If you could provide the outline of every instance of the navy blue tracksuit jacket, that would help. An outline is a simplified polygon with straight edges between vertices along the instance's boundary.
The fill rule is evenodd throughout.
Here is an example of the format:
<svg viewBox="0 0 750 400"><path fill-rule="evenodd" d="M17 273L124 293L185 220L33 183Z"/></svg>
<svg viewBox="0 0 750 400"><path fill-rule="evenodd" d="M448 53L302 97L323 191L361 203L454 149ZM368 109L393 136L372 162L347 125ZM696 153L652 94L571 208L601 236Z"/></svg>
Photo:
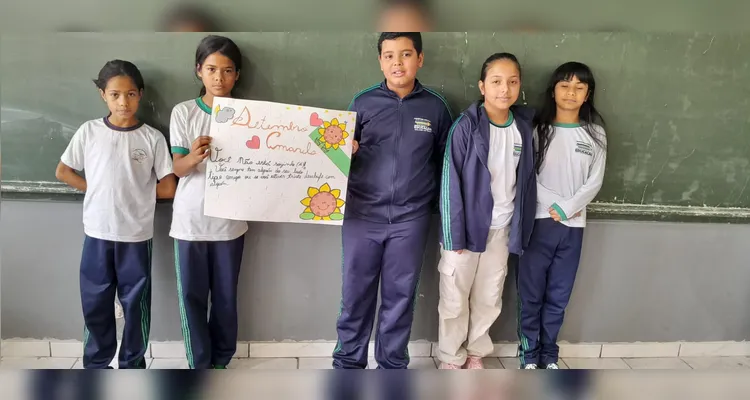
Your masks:
<svg viewBox="0 0 750 400"><path fill-rule="evenodd" d="M381 303L375 340L375 357L381 369L402 369L408 366L409 358L407 350L413 316L415 297L431 216L437 209L437 198L443 153L452 118L445 100L440 95L416 82L413 91L402 99L383 82L357 93L348 110L357 112L354 139L359 141L359 150L352 158L342 236L343 254L341 311L337 322L338 342L333 355L335 368L366 368L368 347L374 323L379 283L381 283Z"/></svg>
<svg viewBox="0 0 750 400"><path fill-rule="evenodd" d="M432 212L437 198L439 173L448 132L452 124L452 118L444 98L430 89L423 87L418 80L412 93L401 99L387 87L384 81L357 94L348 110L358 112L354 137L359 143L359 150L352 158L351 172L349 177L346 216L379 223L398 223L416 219Z"/></svg>
<svg viewBox="0 0 750 400"><path fill-rule="evenodd" d="M474 103L457 118L450 131L444 157L441 187L440 205L441 217L441 243L446 250L468 250L474 252L484 252L490 228L494 203L490 186L491 178L488 166L490 131L490 122L485 109L480 103ZM535 220L537 200L536 189L536 173L534 168L533 119L534 111L529 108L514 105L511 109L515 118L517 127L522 136L522 146L521 159L517 168L516 196L509 240L509 251L520 256L529 243Z"/></svg>

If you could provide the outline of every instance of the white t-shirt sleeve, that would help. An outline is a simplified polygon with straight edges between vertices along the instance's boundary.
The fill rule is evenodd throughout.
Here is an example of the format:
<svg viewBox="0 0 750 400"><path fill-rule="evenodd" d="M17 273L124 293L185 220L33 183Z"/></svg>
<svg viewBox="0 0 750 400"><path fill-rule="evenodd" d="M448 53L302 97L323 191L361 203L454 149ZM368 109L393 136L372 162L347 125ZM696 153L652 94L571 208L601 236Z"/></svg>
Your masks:
<svg viewBox="0 0 750 400"><path fill-rule="evenodd" d="M173 172L172 160L169 153L167 141L161 133L157 133L157 136L154 153L154 170L158 179L160 180Z"/></svg>
<svg viewBox="0 0 750 400"><path fill-rule="evenodd" d="M61 162L73 169L79 171L83 171L85 166L84 164L85 156L85 139L86 125L82 125L73 136L61 158Z"/></svg>
<svg viewBox="0 0 750 400"><path fill-rule="evenodd" d="M594 159L589 168L589 175L586 181L576 192L571 198L562 201L558 201L557 204L564 212L569 219L576 213L584 209L596 196L602 187L606 163L606 149L596 145ZM606 147L606 138L602 130L600 138Z"/></svg>
<svg viewBox="0 0 750 400"><path fill-rule="evenodd" d="M190 153L191 143L187 136L187 116L183 107L178 106L178 107L173 108L170 120L170 135L171 153L186 155Z"/></svg>

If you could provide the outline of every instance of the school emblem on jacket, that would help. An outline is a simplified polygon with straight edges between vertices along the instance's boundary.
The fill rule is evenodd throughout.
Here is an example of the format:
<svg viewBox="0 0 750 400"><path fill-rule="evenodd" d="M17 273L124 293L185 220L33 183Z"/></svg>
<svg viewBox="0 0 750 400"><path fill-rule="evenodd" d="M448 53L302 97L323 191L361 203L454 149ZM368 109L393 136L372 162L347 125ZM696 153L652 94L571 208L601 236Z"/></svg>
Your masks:
<svg viewBox="0 0 750 400"><path fill-rule="evenodd" d="M428 120L423 118L414 118L414 130L423 132L432 133L432 130L431 121Z"/></svg>
<svg viewBox="0 0 750 400"><path fill-rule="evenodd" d="M514 157L518 157L521 155L522 149L522 144L516 143L514 143L514 148L513 153Z"/></svg>
<svg viewBox="0 0 750 400"><path fill-rule="evenodd" d="M593 156L593 149L591 145L587 143L581 141L577 141L576 144L575 152L590 156Z"/></svg>
<svg viewBox="0 0 750 400"><path fill-rule="evenodd" d="M141 164L147 159L147 155L145 151L141 149L134 149L131 153L131 159Z"/></svg>

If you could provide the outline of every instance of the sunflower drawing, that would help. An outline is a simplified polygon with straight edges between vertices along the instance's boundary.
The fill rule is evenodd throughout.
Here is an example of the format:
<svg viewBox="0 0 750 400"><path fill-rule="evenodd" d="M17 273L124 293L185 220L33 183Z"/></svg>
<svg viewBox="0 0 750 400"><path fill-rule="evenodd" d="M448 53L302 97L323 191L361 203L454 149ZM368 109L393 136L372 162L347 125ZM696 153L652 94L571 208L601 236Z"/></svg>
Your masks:
<svg viewBox="0 0 750 400"><path fill-rule="evenodd" d="M346 131L346 124L343 122L339 122L337 118L334 118L331 122L325 121L322 126L317 130L320 135L319 142L324 145L326 149L331 149L329 148L337 149L341 146L345 145L346 141L350 134Z"/></svg>
<svg viewBox="0 0 750 400"><path fill-rule="evenodd" d="M345 204L344 200L340 199L341 191L338 189L332 189L328 183L324 183L320 188L313 187L309 187L307 193L307 197L301 200L301 204L307 207L299 217L304 220L323 220L327 221L336 220L342 220L344 216L341 212L341 207Z"/></svg>

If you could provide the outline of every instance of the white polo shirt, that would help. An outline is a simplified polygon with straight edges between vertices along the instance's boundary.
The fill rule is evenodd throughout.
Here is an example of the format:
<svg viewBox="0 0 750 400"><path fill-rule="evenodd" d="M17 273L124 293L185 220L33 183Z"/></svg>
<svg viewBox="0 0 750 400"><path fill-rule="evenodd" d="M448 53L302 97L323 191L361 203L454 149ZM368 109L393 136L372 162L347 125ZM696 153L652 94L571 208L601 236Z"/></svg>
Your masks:
<svg viewBox="0 0 750 400"><path fill-rule="evenodd" d="M173 215L170 236L176 239L188 241L224 241L236 239L248 231L247 222L211 217L204 215L204 206L207 160L203 160L188 176L180 178L173 204ZM192 142L200 136L208 136L210 128L211 110L201 99L197 98L177 104L172 110L170 126L170 140L173 154L189 155Z"/></svg>
<svg viewBox="0 0 750 400"><path fill-rule="evenodd" d="M87 185L83 206L83 221L85 234L95 239L123 242L139 242L152 239L157 181L172 173L172 162L165 137L161 132L143 123L130 128L121 128L111 125L106 117L85 122L75 133L61 159L64 164L78 171L84 171Z"/></svg>
<svg viewBox="0 0 750 400"><path fill-rule="evenodd" d="M500 229L509 225L513 215L516 189L517 169L520 159L522 144L522 136L516 125L511 111L508 121L503 126L490 122L490 132L488 165L491 177L491 191L494 203L492 215L491 229Z"/></svg>
<svg viewBox="0 0 750 400"><path fill-rule="evenodd" d="M606 161L606 151L595 143L583 127L578 124L558 124L553 127L554 132L537 179L537 195L538 203L536 219L550 218L549 207L556 208L561 216L569 218L561 223L571 227L586 227L586 207L595 198L602 186ZM598 125L592 125L592 129L606 145L606 139L604 129ZM581 216L573 217L577 212L581 212Z"/></svg>

